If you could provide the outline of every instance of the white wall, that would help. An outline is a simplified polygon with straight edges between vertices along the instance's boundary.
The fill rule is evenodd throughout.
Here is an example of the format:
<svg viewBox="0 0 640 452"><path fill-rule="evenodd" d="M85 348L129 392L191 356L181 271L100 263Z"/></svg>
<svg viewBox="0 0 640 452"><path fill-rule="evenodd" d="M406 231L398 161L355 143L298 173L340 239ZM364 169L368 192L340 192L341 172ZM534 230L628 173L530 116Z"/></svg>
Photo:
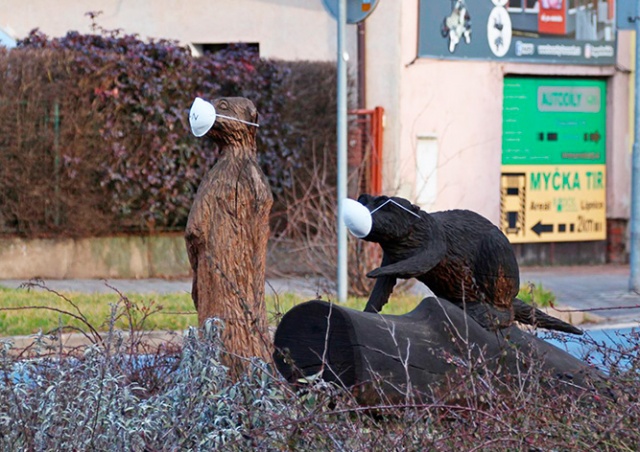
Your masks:
<svg viewBox="0 0 640 452"><path fill-rule="evenodd" d="M402 84L401 80L403 59L402 50L403 27L402 6L403 1L379 1L375 10L366 21L366 108L373 108L381 105L385 110L384 142L383 147L383 188L384 192L404 193L401 189L401 162L395 155L401 148L401 123L402 119L401 102Z"/></svg>
<svg viewBox="0 0 640 452"><path fill-rule="evenodd" d="M410 192L414 177L416 143L419 135L432 135L438 140L439 154L437 169L438 197L432 209L437 210L460 208L475 210L493 221L498 221L499 209L499 186L501 163L502 77L493 65L481 62L441 61L436 63L421 59L406 69L403 79L402 129L400 159L405 185L402 189Z"/></svg>
<svg viewBox="0 0 640 452"><path fill-rule="evenodd" d="M618 34L618 61L615 74L608 83L609 96L607 106L609 110L607 143L607 217L612 218L629 218L630 214L631 188L631 164L633 137L633 105L634 95L632 91L635 76L631 71L634 67L633 55L635 47L632 43L635 32L621 30Z"/></svg>
<svg viewBox="0 0 640 452"><path fill-rule="evenodd" d="M129 0L29 0L25 1L0 1L0 26L18 38L23 38L35 27L52 37L64 36L70 29L89 34L91 22L86 13L90 11L102 11L96 22L107 30L121 29L126 33L137 33L143 38L163 38L177 40L183 44L198 43L259 42L262 57L292 60L336 60L336 22L325 10L320 0ZM355 26L347 26L347 43L351 53L355 55Z"/></svg>

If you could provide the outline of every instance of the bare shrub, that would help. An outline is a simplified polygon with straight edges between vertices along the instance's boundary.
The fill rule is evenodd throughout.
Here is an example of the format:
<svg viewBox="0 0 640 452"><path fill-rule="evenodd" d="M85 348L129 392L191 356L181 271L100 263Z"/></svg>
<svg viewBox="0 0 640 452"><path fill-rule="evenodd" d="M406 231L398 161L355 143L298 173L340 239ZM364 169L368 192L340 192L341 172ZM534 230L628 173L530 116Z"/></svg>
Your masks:
<svg viewBox="0 0 640 452"><path fill-rule="evenodd" d="M23 234L33 231L48 231L44 235L61 234L68 227L70 215L84 219L78 226L78 233L92 231L103 233L113 225L110 216L103 207L105 194L101 186L95 183L100 162L104 159L99 150L100 143L97 118L92 111L90 101L82 95L83 83L75 74L73 55L68 52L48 50L23 49L19 52L9 52L0 59L0 182L0 211L4 221L0 228Z"/></svg>
<svg viewBox="0 0 640 452"><path fill-rule="evenodd" d="M0 350L0 449L5 450L213 450L448 450L634 450L640 440L637 424L640 413L638 401L638 345L606 352L615 362L617 353L633 357L629 368L619 369L611 384L621 389L616 399L587 391L570 393L555 390L535 360L521 374L507 377L490 371L483 361L459 362L439 398L427 400L408 392L404 403L359 406L349 391L318 379L294 386L286 385L266 364L253 359L248 375L233 384L227 377L227 369L221 365L220 321L210 320L202 330L191 329L185 336L179 349L132 355L114 330L105 336L105 346L91 345L72 356L46 355L38 359L18 359L11 352L11 343L4 341Z"/></svg>
<svg viewBox="0 0 640 452"><path fill-rule="evenodd" d="M325 147L322 151L312 150L307 165L294 173L294 179L282 212L282 220L270 242L271 274L279 274L318 275L329 284L336 279L337 269L337 244L338 206L336 186L329 162L329 154ZM373 281L365 276L367 272L379 265L381 258L380 248L377 244L369 243L350 237L348 241L348 265L349 289L352 294L364 296L371 292ZM287 265L283 260L292 262Z"/></svg>
<svg viewBox="0 0 640 452"><path fill-rule="evenodd" d="M0 450L465 450L634 450L640 441L637 425L639 419L640 357L636 331L618 345L589 344L605 357L611 394L580 389L572 391L558 390L536 357L530 357L520 373L505 375L475 353L454 362L456 368L442 387L435 388L428 398L413 392L409 381L403 403L383 403L373 406L360 406L351 391L315 377L289 385L265 363L250 358L250 372L234 383L221 363L224 350L220 338L221 322L212 318L200 329L191 328L178 342L153 349L144 346L144 320L155 313L122 300L114 305L107 327L98 340L69 353L42 335L37 335L28 358L14 351L10 338L0 341ZM128 335L113 329L119 315L130 319ZM82 317L69 299L69 311Z"/></svg>

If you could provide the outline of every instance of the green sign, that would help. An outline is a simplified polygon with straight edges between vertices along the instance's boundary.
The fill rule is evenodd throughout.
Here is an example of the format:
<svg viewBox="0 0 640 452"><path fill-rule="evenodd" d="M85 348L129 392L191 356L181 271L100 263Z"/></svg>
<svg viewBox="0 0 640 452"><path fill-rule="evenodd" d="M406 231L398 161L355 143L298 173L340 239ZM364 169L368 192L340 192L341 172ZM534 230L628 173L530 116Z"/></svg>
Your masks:
<svg viewBox="0 0 640 452"><path fill-rule="evenodd" d="M606 82L601 80L530 78L508 77L504 79L503 141L502 164L604 164L606 155Z"/></svg>
<svg viewBox="0 0 640 452"><path fill-rule="evenodd" d="M508 77L504 79L501 196L501 228L512 243L527 243L605 240L606 236L606 82L602 80L566 78Z"/></svg>

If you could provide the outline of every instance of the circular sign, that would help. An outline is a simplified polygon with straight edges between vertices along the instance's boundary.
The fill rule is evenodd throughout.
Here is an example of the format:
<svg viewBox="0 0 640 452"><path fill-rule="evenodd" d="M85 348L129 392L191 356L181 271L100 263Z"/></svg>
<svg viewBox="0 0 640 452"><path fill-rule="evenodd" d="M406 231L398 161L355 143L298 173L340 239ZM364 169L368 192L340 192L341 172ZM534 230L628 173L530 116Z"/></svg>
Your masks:
<svg viewBox="0 0 640 452"><path fill-rule="evenodd" d="M489 16L487 26L487 37L489 46L494 55L498 57L503 57L508 51L511 43L512 33L512 29L510 17L508 11L503 7L494 7Z"/></svg>
<svg viewBox="0 0 640 452"><path fill-rule="evenodd" d="M373 11L380 0L346 0L347 8L346 7L347 13L346 22L349 24L356 24L366 19ZM324 8L337 20L338 18L339 0L323 0Z"/></svg>

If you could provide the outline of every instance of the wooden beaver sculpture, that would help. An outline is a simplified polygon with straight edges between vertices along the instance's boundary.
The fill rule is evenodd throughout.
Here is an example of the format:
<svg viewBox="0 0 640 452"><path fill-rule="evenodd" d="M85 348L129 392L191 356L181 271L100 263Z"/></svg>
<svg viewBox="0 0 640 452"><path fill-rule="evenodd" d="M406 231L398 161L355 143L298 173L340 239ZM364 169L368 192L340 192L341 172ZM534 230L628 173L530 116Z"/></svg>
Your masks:
<svg viewBox="0 0 640 452"><path fill-rule="evenodd" d="M346 219L347 225L357 237L380 244L383 254L381 266L366 275L377 279L365 309L369 312L377 312L387 303L398 278L415 278L427 285L437 296L444 298L465 309L471 317L484 327L491 330L507 327L516 321L545 328L578 334L582 331L531 306L516 297L519 290L519 268L513 250L506 236L487 219L472 211L460 210L427 213L403 198L382 196L376 197L364 194L357 200L372 214L365 231L354 231Z"/></svg>
<svg viewBox="0 0 640 452"><path fill-rule="evenodd" d="M256 132L258 111L249 99L237 97L215 99L213 105L197 98L190 113L193 135L210 137L219 148L220 157L201 182L189 214L185 235L188 256L193 272L192 296L201 327L208 318L218 318L226 323L220 337L228 353L223 355L223 363L230 368L231 375L235 377L248 368L248 358L257 356L268 362L270 358L270 342L264 296L267 241L269 236L269 215L273 200L271 190L257 160Z"/></svg>

